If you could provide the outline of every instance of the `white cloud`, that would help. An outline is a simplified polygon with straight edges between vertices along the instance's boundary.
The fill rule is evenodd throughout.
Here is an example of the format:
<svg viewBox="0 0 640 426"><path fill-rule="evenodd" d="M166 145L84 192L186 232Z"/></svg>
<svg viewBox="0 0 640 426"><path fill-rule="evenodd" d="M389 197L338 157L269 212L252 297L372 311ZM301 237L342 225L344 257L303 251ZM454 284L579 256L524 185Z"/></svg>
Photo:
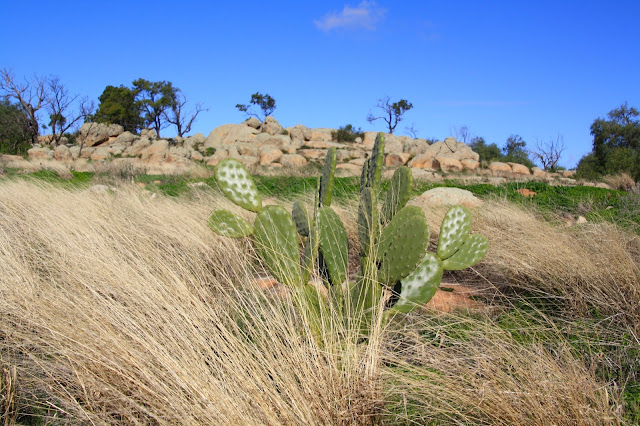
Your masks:
<svg viewBox="0 0 640 426"><path fill-rule="evenodd" d="M332 30L339 29L355 30L360 29L371 30L375 30L377 23L382 20L386 12L386 10L378 6L375 1L362 1L356 7L345 5L341 12L331 12L327 14L322 18L314 21L315 26L323 31L328 32Z"/></svg>

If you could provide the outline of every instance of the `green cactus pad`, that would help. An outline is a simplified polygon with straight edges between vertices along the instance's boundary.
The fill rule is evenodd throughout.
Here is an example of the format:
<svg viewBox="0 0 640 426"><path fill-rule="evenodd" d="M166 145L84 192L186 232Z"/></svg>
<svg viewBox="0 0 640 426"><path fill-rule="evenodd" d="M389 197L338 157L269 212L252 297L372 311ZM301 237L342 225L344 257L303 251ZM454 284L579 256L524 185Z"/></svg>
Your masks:
<svg viewBox="0 0 640 426"><path fill-rule="evenodd" d="M337 214L330 207L321 207L318 212L318 218L319 248L329 271L329 275L333 285L340 285L347 279L348 255L348 239L345 227Z"/></svg>
<svg viewBox="0 0 640 426"><path fill-rule="evenodd" d="M242 163L234 159L229 158L222 161L215 167L215 175L217 183L225 195L236 204L248 210L255 212L259 212L262 207L261 199L254 182L250 175Z"/></svg>
<svg viewBox="0 0 640 426"><path fill-rule="evenodd" d="M337 151L335 147L330 147L327 151L325 162L323 169L323 174L321 179L320 192L320 202L326 206L330 206L334 182L334 178L337 161Z"/></svg>
<svg viewBox="0 0 640 426"><path fill-rule="evenodd" d="M382 169L384 161L384 154L385 138L383 133L378 133L375 142L370 160L368 174L368 186L378 189L382 174Z"/></svg>
<svg viewBox="0 0 640 426"><path fill-rule="evenodd" d="M380 231L379 226L377 203L377 199L375 191L371 188L364 188L360 195L360 202L357 221L358 225L358 233L362 256L369 256L371 248L375 243Z"/></svg>
<svg viewBox="0 0 640 426"><path fill-rule="evenodd" d="M366 158L362 168L362 171L360 179L360 191L362 192L363 189L368 186L368 173L370 162L370 158Z"/></svg>
<svg viewBox="0 0 640 426"><path fill-rule="evenodd" d="M443 268L446 270L461 270L472 266L484 258L488 249L488 241L483 235L470 235L460 248L451 256L443 261Z"/></svg>
<svg viewBox="0 0 640 426"><path fill-rule="evenodd" d="M211 229L218 234L227 237L238 238L245 237L252 234L254 232L254 228L249 222L233 213L228 210L216 210L212 212L208 219L208 224Z"/></svg>
<svg viewBox="0 0 640 426"><path fill-rule="evenodd" d="M383 230L379 237L375 255L378 262L382 260L395 238L403 224L415 217L426 223L424 211L420 207L414 206L406 206L400 210ZM427 234L428 232L428 226L427 228Z"/></svg>
<svg viewBox="0 0 640 426"><path fill-rule="evenodd" d="M317 226L311 226L308 237L305 243L304 251L301 260L301 266L302 276L301 280L303 284L309 283L318 255L318 246L319 238Z"/></svg>
<svg viewBox="0 0 640 426"><path fill-rule="evenodd" d="M419 207L420 214L413 214L405 215L401 214L404 210L402 210L396 215L387 228L391 228L395 231L392 236L386 236L387 240L380 242L388 246L384 253L382 258L378 277L380 282L385 285L392 286L397 282L409 275L423 259L426 253L429 241L429 230L424 213ZM396 224L392 223L398 218L401 218Z"/></svg>
<svg viewBox="0 0 640 426"><path fill-rule="evenodd" d="M299 284L301 280L300 271L300 262L296 229L290 214L282 206L267 206L257 215L254 225L254 234L257 252L267 268L278 281L289 286L294 286Z"/></svg>
<svg viewBox="0 0 640 426"><path fill-rule="evenodd" d="M311 224L311 220L306 209L302 204L297 201L295 201L292 208L292 218L296 226L298 233L303 236L308 237Z"/></svg>
<svg viewBox="0 0 640 426"><path fill-rule="evenodd" d="M440 259L445 260L454 254L462 245L468 237L471 229L471 214L469 210L462 206L452 206L447 212L443 220L439 236L437 251L437 255Z"/></svg>
<svg viewBox="0 0 640 426"><path fill-rule="evenodd" d="M404 207L410 198L413 180L410 167L402 166L395 171L390 183L389 190L387 191L385 201L383 205L382 212L383 219L385 223L388 223L398 211Z"/></svg>
<svg viewBox="0 0 640 426"><path fill-rule="evenodd" d="M407 313L422 305L426 304L435 294L440 284L443 273L443 266L441 261L433 253L427 253L422 261L413 272L405 278L401 280L401 291L396 304L389 310L397 312Z"/></svg>

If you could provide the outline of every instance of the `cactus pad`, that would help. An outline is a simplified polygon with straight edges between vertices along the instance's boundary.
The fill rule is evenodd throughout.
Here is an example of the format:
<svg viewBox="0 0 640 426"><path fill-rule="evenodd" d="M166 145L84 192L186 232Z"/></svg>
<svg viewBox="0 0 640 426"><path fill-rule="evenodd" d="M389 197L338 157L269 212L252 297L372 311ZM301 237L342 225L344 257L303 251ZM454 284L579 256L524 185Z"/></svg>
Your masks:
<svg viewBox="0 0 640 426"><path fill-rule="evenodd" d="M358 225L358 233L362 256L370 256L370 251L376 240L379 234L379 225L377 203L377 197L373 188L364 188L361 193L357 219Z"/></svg>
<svg viewBox="0 0 640 426"><path fill-rule="evenodd" d="M319 247L329 272L330 280L333 285L340 285L347 279L348 253L348 239L345 227L337 214L330 207L321 207L318 212L318 219L317 226L320 237L319 242Z"/></svg>
<svg viewBox="0 0 640 426"><path fill-rule="evenodd" d="M448 258L454 254L463 244L469 235L471 227L471 213L467 208L460 206L452 206L447 212L443 220L438 241L437 256L443 260Z"/></svg>
<svg viewBox="0 0 640 426"><path fill-rule="evenodd" d="M326 206L330 206L334 182L334 178L337 160L337 151L335 147L330 147L327 151L325 162L323 169L323 174L321 179L320 192L320 202Z"/></svg>
<svg viewBox="0 0 640 426"><path fill-rule="evenodd" d="M362 168L362 171L360 179L360 189L361 193L364 188L369 186L368 183L368 173L370 162L370 158L366 158Z"/></svg>
<svg viewBox="0 0 640 426"><path fill-rule="evenodd" d="M292 208L292 218L296 226L298 233L303 236L308 237L311 225L311 221L306 209L302 204L297 201L295 201Z"/></svg>
<svg viewBox="0 0 640 426"><path fill-rule="evenodd" d="M410 198L413 180L410 167L402 166L395 171L390 183L389 190L387 191L385 201L382 210L383 222L388 223L398 211L404 207Z"/></svg>
<svg viewBox="0 0 640 426"><path fill-rule="evenodd" d="M253 226L249 222L233 213L228 210L214 210L208 218L208 224L211 229L218 234L227 237L238 238L245 237L252 234L254 230Z"/></svg>
<svg viewBox="0 0 640 426"><path fill-rule="evenodd" d="M379 133L377 135L368 166L368 186L378 189L382 174L382 169L384 161L384 154L385 138L383 133Z"/></svg>
<svg viewBox="0 0 640 426"><path fill-rule="evenodd" d="M484 258L488 249L488 241L483 235L470 235L460 248L452 255L443 261L443 268L446 270L461 270L472 266Z"/></svg>
<svg viewBox="0 0 640 426"><path fill-rule="evenodd" d="M390 222L383 230L379 237L375 255L377 261L381 261L389 249L389 248L403 224L415 217L419 218L426 223L424 212L420 207L414 206L406 206L398 212ZM428 226L427 228L427 235L428 233Z"/></svg>
<svg viewBox="0 0 640 426"><path fill-rule="evenodd" d="M410 275L401 280L401 291L397 302L390 310L393 311L407 313L422 305L426 304L435 294L440 284L443 273L443 268L442 263L433 253L427 253L422 261Z"/></svg>
<svg viewBox="0 0 640 426"><path fill-rule="evenodd" d="M301 270L302 276L301 280L304 285L309 282L318 254L318 246L319 238L317 226L312 226L309 230L309 234L305 244L303 255L301 259Z"/></svg>
<svg viewBox="0 0 640 426"><path fill-rule="evenodd" d="M300 263L298 247L298 237L296 233L296 229L290 214L282 206L267 206L257 215L254 225L254 234L256 245L256 250L270 272L279 282L291 286L297 285L301 282L300 269Z"/></svg>
<svg viewBox="0 0 640 426"><path fill-rule="evenodd" d="M255 212L259 212L262 207L261 199L254 182L250 175L242 163L234 159L229 158L222 161L215 167L215 175L217 183L225 195L236 204L248 210Z"/></svg>
<svg viewBox="0 0 640 426"><path fill-rule="evenodd" d="M384 230L383 235L390 227L394 233L385 235L386 241L381 240L380 246L385 245L386 251L382 246L381 262L378 279L382 284L393 286L412 272L425 256L429 240L429 230L424 213L419 207L420 214L402 214L408 207L404 208L392 220L389 226ZM409 213L414 209L409 209Z"/></svg>

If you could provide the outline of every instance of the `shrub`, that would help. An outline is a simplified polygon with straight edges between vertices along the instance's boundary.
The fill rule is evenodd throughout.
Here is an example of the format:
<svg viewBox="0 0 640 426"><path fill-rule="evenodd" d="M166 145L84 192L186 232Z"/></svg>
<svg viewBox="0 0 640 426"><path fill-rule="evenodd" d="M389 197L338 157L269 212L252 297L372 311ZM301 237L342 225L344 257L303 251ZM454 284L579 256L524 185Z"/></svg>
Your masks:
<svg viewBox="0 0 640 426"><path fill-rule="evenodd" d="M364 134L360 128L356 129L355 127L350 124L345 125L347 126L342 126L337 130L331 132L332 139L338 142L355 142L356 138L361 137L359 138L364 138Z"/></svg>

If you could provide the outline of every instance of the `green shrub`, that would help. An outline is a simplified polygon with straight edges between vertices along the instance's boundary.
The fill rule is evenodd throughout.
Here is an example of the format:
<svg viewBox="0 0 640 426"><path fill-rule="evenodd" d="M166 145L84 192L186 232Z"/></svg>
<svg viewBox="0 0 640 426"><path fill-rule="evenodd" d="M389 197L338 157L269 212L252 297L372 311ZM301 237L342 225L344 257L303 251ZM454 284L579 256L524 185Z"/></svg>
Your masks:
<svg viewBox="0 0 640 426"><path fill-rule="evenodd" d="M356 129L350 124L345 125L347 126L342 126L337 130L331 132L332 139L338 142L355 142L356 138L361 137L359 138L364 138L364 134L360 128Z"/></svg>

